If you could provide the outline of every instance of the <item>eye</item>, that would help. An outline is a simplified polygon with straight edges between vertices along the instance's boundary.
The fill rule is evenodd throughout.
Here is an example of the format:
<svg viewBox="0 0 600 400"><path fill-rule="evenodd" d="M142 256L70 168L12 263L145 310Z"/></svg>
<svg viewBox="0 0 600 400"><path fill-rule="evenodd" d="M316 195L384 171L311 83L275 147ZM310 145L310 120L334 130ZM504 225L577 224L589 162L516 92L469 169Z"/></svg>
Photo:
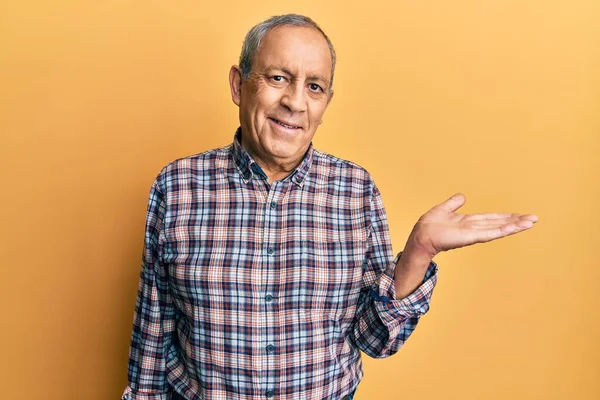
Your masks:
<svg viewBox="0 0 600 400"><path fill-rule="evenodd" d="M317 84L313 83L312 82L309 86L310 90L319 92L323 92L323 91L322 87Z"/></svg>
<svg viewBox="0 0 600 400"><path fill-rule="evenodd" d="M271 78L269 78L275 82L283 82L285 79L285 77L281 76L271 76Z"/></svg>

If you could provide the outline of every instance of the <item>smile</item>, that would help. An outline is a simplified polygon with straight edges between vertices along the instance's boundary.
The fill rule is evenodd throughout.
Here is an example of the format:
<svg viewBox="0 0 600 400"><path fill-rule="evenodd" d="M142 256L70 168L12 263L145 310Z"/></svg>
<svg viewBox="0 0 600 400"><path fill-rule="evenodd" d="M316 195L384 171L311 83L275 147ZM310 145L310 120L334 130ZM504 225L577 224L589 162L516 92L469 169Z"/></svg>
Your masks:
<svg viewBox="0 0 600 400"><path fill-rule="evenodd" d="M270 119L279 125L280 125L286 128L291 129L301 129L301 127L293 125L290 125L282 122L276 119L268 117Z"/></svg>

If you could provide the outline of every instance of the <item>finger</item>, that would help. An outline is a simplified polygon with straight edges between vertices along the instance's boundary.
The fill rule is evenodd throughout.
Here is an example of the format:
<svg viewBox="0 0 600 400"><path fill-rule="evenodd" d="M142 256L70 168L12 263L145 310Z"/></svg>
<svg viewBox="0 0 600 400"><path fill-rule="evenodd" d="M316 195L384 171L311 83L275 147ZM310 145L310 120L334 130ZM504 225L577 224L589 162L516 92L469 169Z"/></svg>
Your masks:
<svg viewBox="0 0 600 400"><path fill-rule="evenodd" d="M470 226L470 229L479 230L481 231L486 230L497 229L507 224L505 223L491 223L487 224L474 224Z"/></svg>
<svg viewBox="0 0 600 400"><path fill-rule="evenodd" d="M448 213L452 213L464 205L466 201L466 197L461 193L457 193L445 201L437 205L436 207L440 208L448 212Z"/></svg>
<svg viewBox="0 0 600 400"><path fill-rule="evenodd" d="M514 217L506 218L492 219L478 220L466 221L468 226L486 227L490 227L494 226L495 227L511 223L517 223L523 221L529 222L533 224L538 220L529 219L522 216L512 216Z"/></svg>
<svg viewBox="0 0 600 400"><path fill-rule="evenodd" d="M487 230L500 228L504 226L508 227L507 229L511 228L515 228L519 229L521 228L528 229L532 227L535 222L530 220L505 221L500 220L495 221L486 221L485 223L479 222L481 223L474 223L468 226L476 230Z"/></svg>
<svg viewBox="0 0 600 400"><path fill-rule="evenodd" d="M483 242L487 242L508 236L529 229L534 224L530 221L523 224L512 224L503 225L499 227L490 229L486 229L475 231L474 235L478 241Z"/></svg>
<svg viewBox="0 0 600 400"><path fill-rule="evenodd" d="M533 222L537 222L538 220L538 219L537 215L533 214L524 214L526 215L522 215L522 218L529 220L531 220Z"/></svg>
<svg viewBox="0 0 600 400"><path fill-rule="evenodd" d="M465 220L469 221L488 220L492 220L512 218L513 217L518 216L521 214L511 213L481 213L477 214L470 214L465 216Z"/></svg>
<svg viewBox="0 0 600 400"><path fill-rule="evenodd" d="M473 214L465 215L464 220L467 221L491 220L508 219L506 220L513 219L525 219L537 222L538 218L535 214L529 214L507 213L481 213L479 214Z"/></svg>

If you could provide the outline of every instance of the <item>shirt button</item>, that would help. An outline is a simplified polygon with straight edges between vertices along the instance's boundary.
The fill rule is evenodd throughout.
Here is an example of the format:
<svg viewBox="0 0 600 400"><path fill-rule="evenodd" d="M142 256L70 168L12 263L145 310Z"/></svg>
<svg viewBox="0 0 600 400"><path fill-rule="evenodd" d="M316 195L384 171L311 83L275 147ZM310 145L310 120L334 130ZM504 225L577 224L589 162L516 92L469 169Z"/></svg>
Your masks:
<svg viewBox="0 0 600 400"><path fill-rule="evenodd" d="M274 345L270 344L266 347L267 352L269 352L269 353L274 351L275 347Z"/></svg>
<svg viewBox="0 0 600 400"><path fill-rule="evenodd" d="M266 397L270 398L274 397L274 391L272 390L268 390L266 393Z"/></svg>
<svg viewBox="0 0 600 400"><path fill-rule="evenodd" d="M269 254L273 254L275 251L274 247L270 247L267 249L267 253Z"/></svg>
<svg viewBox="0 0 600 400"><path fill-rule="evenodd" d="M273 296L269 294L268 293L265 297L265 301L267 302L271 302L273 300Z"/></svg>
<svg viewBox="0 0 600 400"><path fill-rule="evenodd" d="M277 207L277 203L274 201L270 203L270 205L271 209L275 209Z"/></svg>

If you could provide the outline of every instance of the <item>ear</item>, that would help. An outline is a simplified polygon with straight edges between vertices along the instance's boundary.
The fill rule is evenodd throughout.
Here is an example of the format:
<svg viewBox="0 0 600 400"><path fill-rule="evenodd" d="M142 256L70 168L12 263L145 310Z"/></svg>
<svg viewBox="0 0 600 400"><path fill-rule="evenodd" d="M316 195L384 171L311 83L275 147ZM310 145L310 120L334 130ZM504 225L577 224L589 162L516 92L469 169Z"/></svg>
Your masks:
<svg viewBox="0 0 600 400"><path fill-rule="evenodd" d="M229 74L229 81L232 98L233 101L239 108L240 104L242 84L242 77L240 68L235 65L231 67Z"/></svg>

